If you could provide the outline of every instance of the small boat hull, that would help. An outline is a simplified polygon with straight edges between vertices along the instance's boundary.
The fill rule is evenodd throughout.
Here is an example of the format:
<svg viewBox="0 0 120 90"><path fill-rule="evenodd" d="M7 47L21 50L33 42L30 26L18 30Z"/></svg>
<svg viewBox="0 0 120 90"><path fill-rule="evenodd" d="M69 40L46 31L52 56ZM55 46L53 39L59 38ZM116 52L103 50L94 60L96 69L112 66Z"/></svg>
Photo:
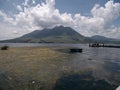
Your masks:
<svg viewBox="0 0 120 90"><path fill-rule="evenodd" d="M83 50L80 48L81 49L77 48L71 48L70 51L72 53L82 53Z"/></svg>

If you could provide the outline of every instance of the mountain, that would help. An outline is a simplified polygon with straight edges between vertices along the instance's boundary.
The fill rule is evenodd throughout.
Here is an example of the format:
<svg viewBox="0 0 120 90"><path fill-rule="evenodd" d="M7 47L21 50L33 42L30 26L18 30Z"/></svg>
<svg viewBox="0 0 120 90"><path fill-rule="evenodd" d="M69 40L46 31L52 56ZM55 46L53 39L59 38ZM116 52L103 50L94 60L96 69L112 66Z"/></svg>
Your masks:
<svg viewBox="0 0 120 90"><path fill-rule="evenodd" d="M97 35L90 37L86 37L80 34L73 29L69 27L60 26L56 26L58 27L55 27L51 29L36 30L30 33L26 34L21 37L9 40L0 41L0 42L15 43L92 43L96 42L103 43L109 43L120 44L120 40L116 39L109 38L102 36Z"/></svg>
<svg viewBox="0 0 120 90"><path fill-rule="evenodd" d="M102 36L97 35L90 37L91 39L97 42L108 43L120 44L120 40L118 39L109 38Z"/></svg>
<svg viewBox="0 0 120 90"><path fill-rule="evenodd" d="M5 40L4 42L14 42L21 43L19 42L24 43L82 43L91 42L92 40L84 36L83 36L71 28L69 27L58 26L52 29L49 29L37 30L27 34L21 37L9 40Z"/></svg>

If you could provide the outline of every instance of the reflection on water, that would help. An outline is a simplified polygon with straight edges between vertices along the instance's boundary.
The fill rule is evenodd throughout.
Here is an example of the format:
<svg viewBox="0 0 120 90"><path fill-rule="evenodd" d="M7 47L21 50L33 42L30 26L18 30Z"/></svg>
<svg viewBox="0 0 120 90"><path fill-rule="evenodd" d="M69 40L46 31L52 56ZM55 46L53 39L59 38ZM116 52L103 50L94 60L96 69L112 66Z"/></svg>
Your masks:
<svg viewBox="0 0 120 90"><path fill-rule="evenodd" d="M120 85L120 51L119 49L109 48L83 48L83 53L72 54L70 57L70 59L68 63L65 63L67 64L62 67L65 67L66 66L68 71L71 70L75 72L87 70L91 70L93 72L92 74L94 77L99 79L103 79L113 84Z"/></svg>
<svg viewBox="0 0 120 90"><path fill-rule="evenodd" d="M54 86L53 90L115 90L116 86L114 85L112 85L108 83L104 80L97 80L92 76L90 75L93 73L90 72L85 73L80 75L78 74L66 75L62 76L56 83L55 88Z"/></svg>
<svg viewBox="0 0 120 90"><path fill-rule="evenodd" d="M89 48L88 45L78 44L7 44L7 45L15 47L22 47L26 46L31 47L36 46L34 47L42 46L61 47L59 46L65 47L69 46L70 47L78 47L83 48L83 53L79 53L69 54L66 58L65 56L65 60L61 60L62 63L59 62L54 64L58 65L56 66L58 67L54 70L49 68L46 63L45 69L47 69L43 72L47 71L47 73L49 72L53 77L50 78L54 78L54 72L57 75L58 79L55 84L52 88L54 90L115 90L116 87L120 85L120 49L114 48ZM44 85L38 90L46 90Z"/></svg>

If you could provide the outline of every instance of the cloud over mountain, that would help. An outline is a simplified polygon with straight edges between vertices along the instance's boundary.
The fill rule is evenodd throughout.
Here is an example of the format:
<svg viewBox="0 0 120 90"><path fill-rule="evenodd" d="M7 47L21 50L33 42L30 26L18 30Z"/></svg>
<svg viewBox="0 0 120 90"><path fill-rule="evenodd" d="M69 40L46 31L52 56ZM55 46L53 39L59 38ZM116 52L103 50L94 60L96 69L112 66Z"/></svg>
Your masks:
<svg viewBox="0 0 120 90"><path fill-rule="evenodd" d="M46 1L39 4L34 5L32 5L36 3L35 0L32 0L31 4L29 1L30 0L25 0L25 2L21 5L17 5L16 9L17 7L18 11L20 12L11 16L8 16L5 12L1 11L0 12L0 19L2 19L3 23L7 23L13 27L14 26L20 29L18 30L20 31L13 31L22 33L20 35L24 34L26 33L37 29L50 28L61 25L72 27L74 29L78 32L86 36L99 35L104 35L110 37L116 38L120 38L120 27L116 27L113 23L117 18L120 18L120 3L114 3L114 1L112 0L108 1L105 5L104 7L99 5L99 4L94 5L91 11L91 16L84 16L79 13L73 14L75 15L65 12L66 13L61 13L55 6L55 0L46 0ZM7 30L6 31L7 33Z"/></svg>

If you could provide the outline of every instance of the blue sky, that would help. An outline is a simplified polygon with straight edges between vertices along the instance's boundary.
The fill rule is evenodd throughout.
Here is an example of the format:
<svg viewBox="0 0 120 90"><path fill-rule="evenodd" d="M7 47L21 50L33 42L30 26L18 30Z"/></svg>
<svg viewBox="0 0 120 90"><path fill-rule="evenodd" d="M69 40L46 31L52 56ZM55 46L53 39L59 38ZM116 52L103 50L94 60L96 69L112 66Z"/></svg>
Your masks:
<svg viewBox="0 0 120 90"><path fill-rule="evenodd" d="M86 0L56 0L56 7L59 8L60 11L64 12L68 11L66 12L73 13L77 13L88 14L93 7L94 5L98 3L98 4L103 5L108 1L106 0L88 0L90 1Z"/></svg>
<svg viewBox="0 0 120 90"><path fill-rule="evenodd" d="M18 37L29 32L33 31L37 29L41 30L44 28L51 28L57 25L61 25L68 26L74 29L81 34L86 36L101 35L114 38L120 38L120 0L0 0L0 30L1 28L0 35L0 40L5 39Z"/></svg>
<svg viewBox="0 0 120 90"><path fill-rule="evenodd" d="M100 4L101 6L105 6L103 5L109 0L56 0L56 4L55 7L57 8L62 12L66 12L75 14L76 13L80 13L85 14L85 15L90 13L90 11L93 7L95 4ZM0 0L0 10L3 10L7 12L18 12L15 10L15 6L13 5L18 4L20 4L24 2L24 0ZM39 3L45 2L45 0L35 0L37 5ZM120 0L114 0L114 2L119 2L120 4ZM33 2L31 0L28 1Z"/></svg>
<svg viewBox="0 0 120 90"><path fill-rule="evenodd" d="M56 4L55 7L59 9L62 13L66 12L74 14L76 13L80 13L84 15L90 14L90 10L92 9L95 4L99 4L103 6L108 0L56 0ZM0 9L5 11L7 13L12 13L10 12L14 13L17 13L15 6L15 5L20 4L24 2L24 0L0 0ZM35 0L37 5L39 3L45 2L45 0ZM120 1L120 0L115 0L115 2L116 2ZM28 1L32 2L32 0L30 0Z"/></svg>

